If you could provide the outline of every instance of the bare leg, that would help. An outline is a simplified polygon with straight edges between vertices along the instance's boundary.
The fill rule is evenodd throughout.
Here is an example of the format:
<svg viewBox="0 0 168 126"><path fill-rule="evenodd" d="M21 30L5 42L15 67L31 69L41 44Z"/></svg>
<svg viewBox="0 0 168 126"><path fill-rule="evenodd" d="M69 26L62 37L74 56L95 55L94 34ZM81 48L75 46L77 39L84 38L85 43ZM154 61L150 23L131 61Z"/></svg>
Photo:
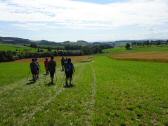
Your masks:
<svg viewBox="0 0 168 126"><path fill-rule="evenodd" d="M70 86L74 85L72 84L73 74L71 74L70 79Z"/></svg>
<svg viewBox="0 0 168 126"><path fill-rule="evenodd" d="M46 68L46 75L48 75L48 70Z"/></svg>
<svg viewBox="0 0 168 126"><path fill-rule="evenodd" d="M51 84L54 84L54 80L53 82L54 78L55 77L51 77Z"/></svg>
<svg viewBox="0 0 168 126"><path fill-rule="evenodd" d="M64 65L62 65L62 71L64 71Z"/></svg>
<svg viewBox="0 0 168 126"><path fill-rule="evenodd" d="M53 85L53 78L51 78L51 82Z"/></svg>
<svg viewBox="0 0 168 126"><path fill-rule="evenodd" d="M69 85L72 86L72 78L68 79L70 80Z"/></svg>
<svg viewBox="0 0 168 126"><path fill-rule="evenodd" d="M35 83L36 79L36 74L33 74L33 80Z"/></svg>
<svg viewBox="0 0 168 126"><path fill-rule="evenodd" d="M68 87L68 78L66 78L66 82L65 86Z"/></svg>
<svg viewBox="0 0 168 126"><path fill-rule="evenodd" d="M36 76L36 80L39 79L39 75L37 73Z"/></svg>

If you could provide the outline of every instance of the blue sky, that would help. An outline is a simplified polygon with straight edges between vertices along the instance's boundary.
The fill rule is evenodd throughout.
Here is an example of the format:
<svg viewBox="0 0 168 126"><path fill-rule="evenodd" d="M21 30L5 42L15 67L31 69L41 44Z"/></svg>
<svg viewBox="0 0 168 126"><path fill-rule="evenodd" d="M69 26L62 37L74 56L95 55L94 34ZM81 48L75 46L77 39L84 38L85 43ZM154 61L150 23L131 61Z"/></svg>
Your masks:
<svg viewBox="0 0 168 126"><path fill-rule="evenodd" d="M115 40L136 39L168 39L168 0L28 0L0 0L0 36L11 36L18 37L27 38L35 40L40 40L44 39L49 40L60 42L68 40L74 41L78 40L97 41L111 41Z"/></svg>

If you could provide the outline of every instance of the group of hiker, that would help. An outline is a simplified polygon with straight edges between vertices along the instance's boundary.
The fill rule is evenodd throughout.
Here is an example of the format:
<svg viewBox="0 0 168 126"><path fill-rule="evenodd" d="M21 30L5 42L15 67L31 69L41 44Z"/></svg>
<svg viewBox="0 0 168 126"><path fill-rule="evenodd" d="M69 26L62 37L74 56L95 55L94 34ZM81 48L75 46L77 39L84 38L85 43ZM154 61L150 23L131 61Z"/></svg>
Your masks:
<svg viewBox="0 0 168 126"><path fill-rule="evenodd" d="M65 83L64 85L65 87L69 87L73 86L72 83L73 75L75 71L73 63L71 62L71 58L64 58L62 55L61 62L62 72L64 72L66 77L65 79ZM56 74L56 69L57 65L56 61L55 61L53 56L51 56L49 61L48 57L47 59L46 57L44 63L45 71L46 73L45 74L46 76L50 74L51 81L50 84L54 84L54 78ZM30 67L32 75L32 81L34 82L39 79L40 67L39 63L37 58L33 58L31 64L30 62Z"/></svg>

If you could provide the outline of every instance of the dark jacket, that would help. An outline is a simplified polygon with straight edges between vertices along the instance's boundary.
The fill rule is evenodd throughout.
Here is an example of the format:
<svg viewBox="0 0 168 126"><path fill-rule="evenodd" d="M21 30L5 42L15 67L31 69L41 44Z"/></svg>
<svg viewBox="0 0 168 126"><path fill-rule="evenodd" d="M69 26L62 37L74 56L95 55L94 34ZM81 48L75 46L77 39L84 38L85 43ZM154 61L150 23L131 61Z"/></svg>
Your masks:
<svg viewBox="0 0 168 126"><path fill-rule="evenodd" d="M48 70L51 72L55 72L56 66L56 62L54 60L50 60L48 64Z"/></svg>

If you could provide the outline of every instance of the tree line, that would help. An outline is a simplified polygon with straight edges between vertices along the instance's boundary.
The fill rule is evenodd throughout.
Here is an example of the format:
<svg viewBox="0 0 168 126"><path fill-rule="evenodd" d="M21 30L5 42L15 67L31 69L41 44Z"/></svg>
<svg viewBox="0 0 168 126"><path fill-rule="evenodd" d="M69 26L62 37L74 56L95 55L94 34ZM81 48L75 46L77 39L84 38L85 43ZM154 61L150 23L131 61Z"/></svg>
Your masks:
<svg viewBox="0 0 168 126"><path fill-rule="evenodd" d="M131 42L131 45L134 46L145 46L158 45L168 45L168 40L162 41L164 40L147 40L145 41L139 41Z"/></svg>
<svg viewBox="0 0 168 126"><path fill-rule="evenodd" d="M17 51L19 50L13 51L0 51L0 62L5 62L12 61L20 59L28 58L32 58L34 57L39 58L53 56L76 56L89 55L93 54L102 53L102 50L107 48L111 48L111 46L98 45L86 46L68 46L64 48L56 47L40 47L33 44L34 45L28 45L31 47L36 49L37 51L34 52L30 51Z"/></svg>
<svg viewBox="0 0 168 126"><path fill-rule="evenodd" d="M125 48L128 50L132 49L134 47L142 47L146 46L149 47L153 45L155 46L168 45L168 40L162 41L164 40L154 40L156 41L153 40L149 41L151 40L147 40L145 41L132 41L134 42L130 41L132 42L128 42L125 44Z"/></svg>

